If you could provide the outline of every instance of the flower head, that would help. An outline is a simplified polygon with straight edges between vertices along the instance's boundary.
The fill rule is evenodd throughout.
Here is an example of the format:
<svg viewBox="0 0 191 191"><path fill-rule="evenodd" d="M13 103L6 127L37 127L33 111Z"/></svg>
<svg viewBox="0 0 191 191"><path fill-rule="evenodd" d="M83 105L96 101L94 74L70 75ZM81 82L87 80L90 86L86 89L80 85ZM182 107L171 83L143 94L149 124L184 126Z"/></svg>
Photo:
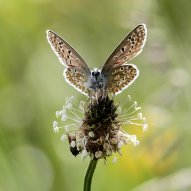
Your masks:
<svg viewBox="0 0 191 191"><path fill-rule="evenodd" d="M59 132L59 128L64 128L66 134L62 135L62 140L64 140L67 136L71 153L75 156L81 154L83 159L88 156L92 159L106 158L117 152L120 153L121 148L125 145L132 143L135 145L140 144L135 135L131 135L126 132L122 129L122 124L142 126L143 130L146 130L148 126L145 118L140 111L142 108L137 106L137 102L132 103L130 97L128 100L130 106L123 110L119 105L115 105L114 100L107 97L100 97L96 100L89 99L88 102L78 101L73 97L67 98L66 103L61 110L56 112L57 118L60 118L60 122L54 121L53 126L55 132Z"/></svg>

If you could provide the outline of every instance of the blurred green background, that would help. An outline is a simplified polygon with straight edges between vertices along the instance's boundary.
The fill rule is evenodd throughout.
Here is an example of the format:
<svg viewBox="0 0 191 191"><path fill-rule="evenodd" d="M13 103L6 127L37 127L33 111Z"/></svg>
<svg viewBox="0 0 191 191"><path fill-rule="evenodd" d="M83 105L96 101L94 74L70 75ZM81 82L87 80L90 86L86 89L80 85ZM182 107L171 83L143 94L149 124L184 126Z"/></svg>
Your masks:
<svg viewBox="0 0 191 191"><path fill-rule="evenodd" d="M50 29L56 32L72 45L88 63L92 67L100 67L123 38L136 26L141 23L146 23L148 30L148 38L143 52L131 62L137 65L140 70L140 76L132 86L115 98L119 101L126 100L128 94L142 106L144 114L147 118L149 129L145 134L139 133L141 144L136 147L132 145L126 147L122 157L118 157L118 162L113 165L111 160L105 166L101 160L94 175L92 190L125 191L129 190L136 191L154 190L158 191L181 190L191 190L191 115L190 111L191 105L191 86L190 81L191 61L191 1L149 0L145 1L139 0L132 1L128 0L96 0L92 1L84 0L73 1L67 0L0 0L0 191L74 191L82 190L84 174L88 164L88 160L82 161L80 156L75 158L70 152L67 144L60 141L61 133L55 134L52 128L52 122L55 118L55 111L61 109L67 96L75 95L80 99L86 100L86 98L66 83L62 75L63 68L47 42L45 31Z"/></svg>

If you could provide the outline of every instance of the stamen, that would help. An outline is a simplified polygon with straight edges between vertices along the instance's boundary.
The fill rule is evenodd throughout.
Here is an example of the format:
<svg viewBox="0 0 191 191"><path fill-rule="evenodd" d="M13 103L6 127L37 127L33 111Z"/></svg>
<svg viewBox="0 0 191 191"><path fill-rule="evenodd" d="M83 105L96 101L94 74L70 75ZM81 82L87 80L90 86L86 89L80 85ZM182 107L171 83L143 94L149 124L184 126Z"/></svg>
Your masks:
<svg viewBox="0 0 191 191"><path fill-rule="evenodd" d="M60 111L56 111L56 116L57 118L61 116L62 114L62 112Z"/></svg>
<svg viewBox="0 0 191 191"><path fill-rule="evenodd" d="M57 127L58 123L57 121L53 121L53 128Z"/></svg>
<svg viewBox="0 0 191 191"><path fill-rule="evenodd" d="M148 124L143 124L143 132L147 130L148 128Z"/></svg>
<svg viewBox="0 0 191 191"><path fill-rule="evenodd" d="M70 125L66 125L64 126L66 133L68 133L70 132Z"/></svg>
<svg viewBox="0 0 191 191"><path fill-rule="evenodd" d="M79 119L82 120L82 118L71 110L70 112Z"/></svg>
<svg viewBox="0 0 191 191"><path fill-rule="evenodd" d="M64 134L61 136L61 141L63 141L67 140L67 138L68 136Z"/></svg>
<svg viewBox="0 0 191 191"><path fill-rule="evenodd" d="M73 149L76 145L75 141L71 141L70 145Z"/></svg>
<svg viewBox="0 0 191 191"><path fill-rule="evenodd" d="M82 152L82 159L84 159L88 156L88 152L84 149Z"/></svg>
<svg viewBox="0 0 191 191"><path fill-rule="evenodd" d="M71 120L77 123L77 124L81 124L81 121L75 119L71 116L67 115L69 116L66 116L66 118Z"/></svg>
<svg viewBox="0 0 191 191"><path fill-rule="evenodd" d="M73 108L73 110L78 112L82 114L84 114L84 111L81 110L77 108Z"/></svg>
<svg viewBox="0 0 191 191"><path fill-rule="evenodd" d="M63 114L61 118L62 123L63 122L67 120L68 116L65 114Z"/></svg>
<svg viewBox="0 0 191 191"><path fill-rule="evenodd" d="M120 149L124 144L121 140L118 144L118 148Z"/></svg>
<svg viewBox="0 0 191 191"><path fill-rule="evenodd" d="M59 131L59 127L55 127L53 128L55 133L58 133Z"/></svg>
<svg viewBox="0 0 191 191"><path fill-rule="evenodd" d="M125 100L121 107L123 108L124 106L124 104L125 106L128 101L131 102L131 97L132 96L128 95L129 100L127 99Z"/></svg>
<svg viewBox="0 0 191 191"><path fill-rule="evenodd" d="M140 117L137 113L137 115L127 117L123 117L124 120L137 120L141 121L143 119L140 119Z"/></svg>
<svg viewBox="0 0 191 191"><path fill-rule="evenodd" d="M140 126L144 127L146 125L144 124L136 123L131 121L127 121L126 123L125 121L125 124L129 124L133 125Z"/></svg>
<svg viewBox="0 0 191 191"><path fill-rule="evenodd" d="M137 113L137 110L133 110L132 112L124 114L125 115L120 115L123 117L131 115L135 113L136 111Z"/></svg>
<svg viewBox="0 0 191 191"><path fill-rule="evenodd" d="M116 163L118 158L115 156L112 161L112 163Z"/></svg>
<svg viewBox="0 0 191 191"><path fill-rule="evenodd" d="M133 105L132 105L126 110L124 111L127 112L130 110L130 109L138 107L137 106L137 102L135 101Z"/></svg>

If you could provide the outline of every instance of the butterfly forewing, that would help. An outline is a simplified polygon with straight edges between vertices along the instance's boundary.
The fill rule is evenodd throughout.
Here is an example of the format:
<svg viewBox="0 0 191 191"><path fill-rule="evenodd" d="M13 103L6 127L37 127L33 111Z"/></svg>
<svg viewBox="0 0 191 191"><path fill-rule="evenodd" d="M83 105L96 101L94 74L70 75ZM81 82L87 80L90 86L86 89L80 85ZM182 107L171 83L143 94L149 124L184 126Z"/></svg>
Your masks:
<svg viewBox="0 0 191 191"><path fill-rule="evenodd" d="M141 52L146 40L146 37L147 33L146 26L143 24L139 24L134 30L130 32L127 36L114 51L109 57L106 61L104 65L102 70L106 72L110 67L116 67L117 65L121 65L125 63L129 60L135 57Z"/></svg>
<svg viewBox="0 0 191 191"><path fill-rule="evenodd" d="M87 72L85 73L90 73L89 69L87 65L81 56L65 41L55 33L52 31L48 30L47 33L47 38L49 43L63 65L70 67L79 67L85 70Z"/></svg>
<svg viewBox="0 0 191 191"><path fill-rule="evenodd" d="M114 95L118 94L125 89L134 82L137 77L138 77L139 73L139 71L135 65L131 64L123 64L125 65L118 66L112 69L110 76L108 76L108 80L106 85L107 89L107 92L112 94Z"/></svg>
<svg viewBox="0 0 191 191"><path fill-rule="evenodd" d="M87 95L86 90L86 88L84 84L88 81L87 80L91 73L90 70L85 62L79 54L65 41L55 33L49 30L47 32L47 38L49 43L61 62L61 63L67 67L64 72L64 74L66 81L78 90Z"/></svg>

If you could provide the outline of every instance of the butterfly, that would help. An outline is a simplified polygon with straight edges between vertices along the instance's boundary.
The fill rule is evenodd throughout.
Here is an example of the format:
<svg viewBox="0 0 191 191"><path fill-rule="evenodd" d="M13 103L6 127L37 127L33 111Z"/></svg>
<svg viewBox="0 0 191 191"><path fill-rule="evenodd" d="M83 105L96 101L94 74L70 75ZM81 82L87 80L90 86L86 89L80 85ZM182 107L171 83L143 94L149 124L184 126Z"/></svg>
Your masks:
<svg viewBox="0 0 191 191"><path fill-rule="evenodd" d="M93 68L95 69L90 69L86 63L80 55L64 40L54 32L50 30L47 30L47 38L50 45L53 50L58 57L61 63L66 67L64 71L64 76L67 82L82 93L90 97L95 98L101 96L105 96L109 94L116 95L120 93L125 89L131 85L137 78L139 74L139 70L136 66L132 64L128 64L127 62L137 56L142 50L145 44L146 39L147 35L147 29L145 24L140 24L126 36L126 37L118 46L108 58L104 64L101 69Z"/></svg>

